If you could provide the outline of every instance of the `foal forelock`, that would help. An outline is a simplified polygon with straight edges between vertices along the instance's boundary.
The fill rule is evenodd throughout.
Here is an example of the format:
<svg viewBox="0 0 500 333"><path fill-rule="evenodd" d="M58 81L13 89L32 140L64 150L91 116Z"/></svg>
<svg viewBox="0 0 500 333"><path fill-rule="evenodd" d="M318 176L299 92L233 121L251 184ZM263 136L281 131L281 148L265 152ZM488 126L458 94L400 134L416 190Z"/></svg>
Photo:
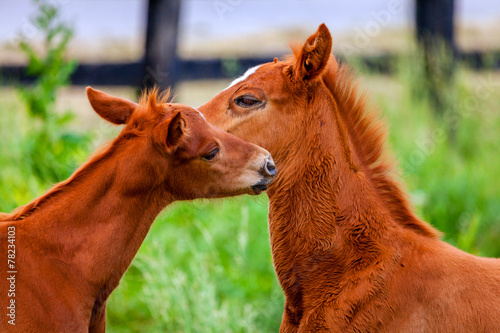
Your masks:
<svg viewBox="0 0 500 333"><path fill-rule="evenodd" d="M168 103L172 101L174 97L171 92L170 88L165 90L161 92L158 87L154 87L148 90L144 90L140 98L139 104L145 106L151 105L156 106Z"/></svg>

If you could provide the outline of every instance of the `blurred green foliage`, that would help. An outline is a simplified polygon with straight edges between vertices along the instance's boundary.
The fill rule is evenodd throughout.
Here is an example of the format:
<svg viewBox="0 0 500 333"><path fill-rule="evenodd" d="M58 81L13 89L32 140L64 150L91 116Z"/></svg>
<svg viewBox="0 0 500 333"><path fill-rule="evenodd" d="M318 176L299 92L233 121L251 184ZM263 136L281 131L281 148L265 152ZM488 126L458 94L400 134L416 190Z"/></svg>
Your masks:
<svg viewBox="0 0 500 333"><path fill-rule="evenodd" d="M27 73L36 78L32 85L18 87L21 99L26 105L25 110L29 118L22 147L23 157L31 161L29 170L42 182L54 182L66 179L76 166L76 154L82 147L86 138L85 134L72 132L67 129L68 124L74 119L74 114L68 110L63 113L56 112L56 100L59 89L67 85L70 77L77 65L75 61L65 59L67 46L74 33L67 23L61 20L57 6L46 0L33 0L39 8L32 20L32 24L43 37L43 49L39 50L32 41L22 37L19 43L19 47L28 59Z"/></svg>
<svg viewBox="0 0 500 333"><path fill-rule="evenodd" d="M226 200L185 202L172 205L157 219L133 263L108 302L108 330L112 332L277 332L280 323L283 306L283 296L272 267L267 228L267 198L263 195L257 198L248 196ZM500 158L498 142L500 135L500 73L491 72L475 73L459 67L450 104L451 114L435 117L424 91L419 96L415 91L423 90L418 57L403 58L396 66L396 75L390 77L364 72L362 84L372 95L372 102L378 105L391 128L389 140L400 162L402 176L420 216L443 232L445 240L471 253L490 256L500 256ZM52 178L62 179L68 176L67 168L58 165L72 165L60 150L69 151L65 135L68 123L54 115L54 100L47 93L43 108L31 109L30 95L23 94L0 99L0 166L0 211L9 211L46 191ZM58 134L45 139L48 147L43 148L44 141L35 142L31 132L44 126ZM90 148L80 136L78 147L68 154L81 161ZM33 164L45 164L54 175L46 177L34 171ZM452 125L457 136L451 141L446 134ZM42 154L34 153L35 148L47 150Z"/></svg>
<svg viewBox="0 0 500 333"><path fill-rule="evenodd" d="M111 296L108 309L108 329L112 332L134 331L143 332L278 332L283 305L283 295L273 272L267 229L267 199L264 195L255 199L247 196L234 199L219 200L214 202L202 201L174 204L155 222L146 241L148 245L143 246L120 286Z"/></svg>
<svg viewBox="0 0 500 333"><path fill-rule="evenodd" d="M397 157L404 180L410 189L410 193L421 217L435 226L444 233L444 239L468 252L480 255L500 257L500 191L498 179L500 175L500 148L498 144L500 137L500 73L491 70L475 73L462 66L458 66L454 82L442 82L451 86L441 90L448 94L443 99L448 104L444 113L437 117L429 99L422 72L421 58L416 51L415 55L401 58L396 67L395 81L391 79L395 90L388 94L380 94L375 97L390 127L390 142Z"/></svg>

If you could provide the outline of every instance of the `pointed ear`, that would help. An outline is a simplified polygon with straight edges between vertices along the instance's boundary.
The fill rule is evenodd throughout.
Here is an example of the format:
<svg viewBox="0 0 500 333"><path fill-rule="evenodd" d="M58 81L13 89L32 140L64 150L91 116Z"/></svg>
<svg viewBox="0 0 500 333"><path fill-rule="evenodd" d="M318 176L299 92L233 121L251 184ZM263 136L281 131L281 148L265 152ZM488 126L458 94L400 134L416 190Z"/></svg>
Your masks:
<svg viewBox="0 0 500 333"><path fill-rule="evenodd" d="M93 89L90 87L86 88L88 98L92 107L101 117L110 122L117 125L126 123L137 106L137 104L127 100L116 97L111 96L101 91Z"/></svg>
<svg viewBox="0 0 500 333"><path fill-rule="evenodd" d="M186 124L179 110L172 118L169 123L168 128L166 142L168 150L169 149L175 148L178 144L185 133Z"/></svg>
<svg viewBox="0 0 500 333"><path fill-rule="evenodd" d="M301 50L297 58L297 60L294 66L295 77L300 80L312 80L318 77L324 70L330 57L332 46L332 39L329 31L325 24L321 24L316 32L308 38Z"/></svg>

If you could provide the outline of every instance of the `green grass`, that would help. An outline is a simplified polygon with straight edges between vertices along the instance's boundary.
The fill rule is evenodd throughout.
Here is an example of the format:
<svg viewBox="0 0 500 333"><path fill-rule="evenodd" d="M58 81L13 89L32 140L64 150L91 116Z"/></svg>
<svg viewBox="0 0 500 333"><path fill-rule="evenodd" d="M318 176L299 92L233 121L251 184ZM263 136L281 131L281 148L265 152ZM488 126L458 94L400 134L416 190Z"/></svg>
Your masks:
<svg viewBox="0 0 500 333"><path fill-rule="evenodd" d="M122 332L128 328L139 331L198 332L265 332L276 331L279 325L283 300L272 266L267 231L267 199L263 196L256 199L248 197L215 202L176 203L157 219L122 285L111 297L108 318L111 331Z"/></svg>
<svg viewBox="0 0 500 333"><path fill-rule="evenodd" d="M178 203L167 208L154 224L132 265L111 297L108 304L108 328L110 332L272 332L278 331L283 305L283 296L274 275L270 254L267 227L267 198L262 195L256 198L248 196L225 200ZM459 72L455 101L457 110L462 112L454 141L435 135L436 130L445 130L450 123L445 119L436 119L425 100L412 97L409 89L418 85L407 65L393 77L364 73L362 84L372 95L371 101L380 106L383 115L390 127L390 143L400 162L402 177L408 188L420 216L444 232L444 239L471 253L490 256L500 256L500 158L499 150L500 120L500 74L491 72L475 73L465 70ZM43 163L25 158L28 121L18 96L9 91L0 91L0 211L9 211L46 191L51 185L31 175L31 163ZM83 142L75 160L82 162L93 143ZM466 103L475 105L466 113ZM488 93L477 93L477 89L483 89ZM68 165L66 169L72 169L77 165ZM480 83L483 76L488 83Z"/></svg>

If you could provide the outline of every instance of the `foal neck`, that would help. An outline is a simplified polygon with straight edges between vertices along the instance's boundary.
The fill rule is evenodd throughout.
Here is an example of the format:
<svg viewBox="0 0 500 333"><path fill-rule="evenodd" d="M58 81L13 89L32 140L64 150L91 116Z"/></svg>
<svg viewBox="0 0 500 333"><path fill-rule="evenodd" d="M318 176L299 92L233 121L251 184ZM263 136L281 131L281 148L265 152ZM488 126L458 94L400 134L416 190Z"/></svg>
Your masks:
<svg viewBox="0 0 500 333"><path fill-rule="evenodd" d="M341 147L338 143L339 131L331 114L322 113L312 117L313 122L304 122L303 133L307 133L278 167L278 175L267 191L270 200L269 209L269 228L274 267L286 297L284 320L298 327L302 317L317 307L322 301L334 303L347 295L352 295L354 304L364 298L366 293L376 295L381 284L381 270L388 269L384 265L399 255L396 233L400 232L387 210L379 200L363 169L353 169ZM357 288L365 285L363 291ZM352 156L355 164L357 156Z"/></svg>
<svg viewBox="0 0 500 333"><path fill-rule="evenodd" d="M349 148L350 142L346 131L335 112L333 102L322 94L318 94L310 109L301 111L304 115L300 131L301 137L291 139L294 143L289 153L278 166L278 176L267 191L270 201L270 212L269 217L271 241L277 267L300 265L300 261L309 260L311 253L335 251L341 254L346 254L360 246L371 246L375 249L387 242L388 235L394 232L397 228L388 211L378 197L364 169L360 167L359 158ZM357 240L347 242L346 238Z"/></svg>
<svg viewBox="0 0 500 333"><path fill-rule="evenodd" d="M61 262L67 263L75 277L84 281L91 289L100 290L104 288L112 290L116 286L138 250L155 218L166 205L173 201L163 188L152 186L151 181L146 172L136 168L127 169L132 165L142 163L147 171L148 165L140 161L140 158L132 158L120 148L111 147L107 152L97 156L74 174L52 197L46 198L32 214L19 223L29 223L29 237L36 237L37 241L32 246L37 246L49 256L54 257ZM142 184L141 188L125 188L124 183Z"/></svg>

